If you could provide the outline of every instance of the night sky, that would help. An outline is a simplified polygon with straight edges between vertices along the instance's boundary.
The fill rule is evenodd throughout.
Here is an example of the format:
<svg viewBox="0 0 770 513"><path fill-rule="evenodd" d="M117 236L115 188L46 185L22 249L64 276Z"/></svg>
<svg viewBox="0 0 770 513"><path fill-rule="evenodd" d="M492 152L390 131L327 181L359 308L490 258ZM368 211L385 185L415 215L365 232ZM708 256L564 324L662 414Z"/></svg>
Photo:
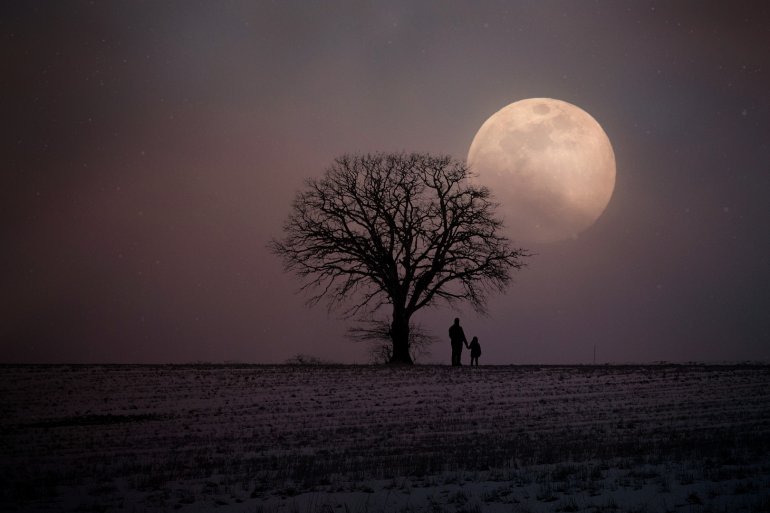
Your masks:
<svg viewBox="0 0 770 513"><path fill-rule="evenodd" d="M421 2L407 0L392 2L5 2L0 9L2 112L0 212L0 362L281 362L300 352L336 362L367 362L366 346L344 338L347 322L322 307L308 308L295 280L265 246L279 235L294 196L306 177L319 176L335 157L351 152L416 151L464 157L477 130L490 115L511 102L532 97L554 97L582 107L601 124L613 144L617 165L615 194L598 222L574 240L528 247L536 254L505 294L492 297L486 318L470 310L439 307L418 313L416 320L440 339L427 361L449 363L448 327L458 314L468 335L478 335L484 349L481 364L538 363L591 363L595 344L598 362L770 361L770 6L767 2Z"/></svg>

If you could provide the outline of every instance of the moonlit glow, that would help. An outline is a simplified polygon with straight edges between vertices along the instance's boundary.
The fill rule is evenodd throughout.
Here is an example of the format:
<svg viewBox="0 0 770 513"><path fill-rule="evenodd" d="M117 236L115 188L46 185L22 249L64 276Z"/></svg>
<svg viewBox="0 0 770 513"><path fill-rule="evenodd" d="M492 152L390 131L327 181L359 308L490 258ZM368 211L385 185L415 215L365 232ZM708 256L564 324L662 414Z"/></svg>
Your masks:
<svg viewBox="0 0 770 513"><path fill-rule="evenodd" d="M546 98L534 98L519 101L506 106L487 119L474 138L468 154L468 163L480 183L489 187L500 204L499 211L504 220L509 236L518 241L541 243L574 238L593 224L605 209L613 193L616 172L614 153L608 137L596 120L583 110L567 102Z"/></svg>

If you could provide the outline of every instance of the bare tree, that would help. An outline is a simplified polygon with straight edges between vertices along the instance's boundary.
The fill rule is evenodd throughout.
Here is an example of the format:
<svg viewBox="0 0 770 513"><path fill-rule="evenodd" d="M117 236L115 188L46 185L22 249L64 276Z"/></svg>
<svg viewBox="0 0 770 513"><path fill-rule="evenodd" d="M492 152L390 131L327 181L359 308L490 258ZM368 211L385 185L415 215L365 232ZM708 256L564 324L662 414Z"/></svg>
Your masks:
<svg viewBox="0 0 770 513"><path fill-rule="evenodd" d="M321 178L307 180L305 189L298 193L284 227L285 237L271 241L271 250L283 259L286 270L295 272L302 280L302 290L309 292L311 305L326 297L330 307L342 306L346 315L352 316L386 307L390 308L392 350L391 363L412 363L409 348L410 321L415 312L438 301L449 302L466 301L483 313L488 291L504 291L511 278L511 271L520 269L528 253L522 249L511 248L510 241L500 234L501 221L495 217L489 190L469 182L469 169L464 163L445 156L399 154L346 155L336 159Z"/></svg>

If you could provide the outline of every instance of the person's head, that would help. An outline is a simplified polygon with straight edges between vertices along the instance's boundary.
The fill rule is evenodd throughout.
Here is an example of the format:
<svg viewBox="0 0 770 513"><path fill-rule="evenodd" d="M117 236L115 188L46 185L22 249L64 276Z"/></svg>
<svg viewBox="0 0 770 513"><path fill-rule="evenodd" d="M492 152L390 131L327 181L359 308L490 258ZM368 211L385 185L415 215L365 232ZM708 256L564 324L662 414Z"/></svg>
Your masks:
<svg viewBox="0 0 770 513"><path fill-rule="evenodd" d="M475 335L472 339L471 343L475 343L473 342L477 343L478 341L478 339Z"/></svg>
<svg viewBox="0 0 770 513"><path fill-rule="evenodd" d="M459 318L455 318L454 320L454 324L457 325L461 324L460 323L460 319Z"/></svg>

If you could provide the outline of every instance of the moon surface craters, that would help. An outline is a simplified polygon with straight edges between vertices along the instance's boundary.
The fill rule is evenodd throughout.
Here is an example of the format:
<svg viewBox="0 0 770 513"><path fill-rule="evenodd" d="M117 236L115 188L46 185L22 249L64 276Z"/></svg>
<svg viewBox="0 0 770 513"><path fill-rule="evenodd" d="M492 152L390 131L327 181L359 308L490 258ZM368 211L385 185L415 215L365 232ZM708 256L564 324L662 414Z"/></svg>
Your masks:
<svg viewBox="0 0 770 513"><path fill-rule="evenodd" d="M488 186L500 204L500 212L512 239L530 242L549 242L573 238L593 224L605 209L614 190L615 174L614 154L608 138L599 124L586 112L571 104L558 100L544 98L524 100L508 105L489 118L478 131L469 149L468 162L482 184Z"/></svg>

